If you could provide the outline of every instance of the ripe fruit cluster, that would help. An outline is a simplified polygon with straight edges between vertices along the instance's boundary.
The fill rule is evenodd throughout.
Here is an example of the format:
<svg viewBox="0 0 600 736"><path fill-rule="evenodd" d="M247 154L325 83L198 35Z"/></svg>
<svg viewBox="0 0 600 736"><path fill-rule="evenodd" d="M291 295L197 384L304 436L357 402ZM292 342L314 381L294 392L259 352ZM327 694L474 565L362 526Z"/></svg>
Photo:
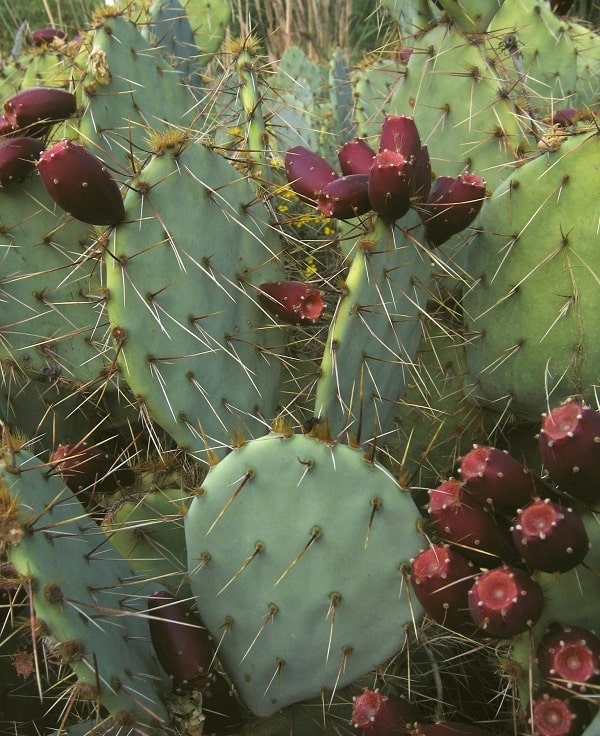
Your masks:
<svg viewBox="0 0 600 736"><path fill-rule="evenodd" d="M288 150L285 159L285 168L288 181L293 191L305 201L316 206L325 216L344 220L374 212L386 221L393 222L404 216L414 206L421 217L429 244L433 247L440 245L452 236L466 228L478 214L486 194L484 179L469 172L465 172L456 177L438 176L432 184L432 171L427 145L422 145L413 117L401 115L388 115L382 124L379 148L377 154L364 139L356 138L344 143L338 152L341 176L319 155L302 146L297 146Z"/></svg>

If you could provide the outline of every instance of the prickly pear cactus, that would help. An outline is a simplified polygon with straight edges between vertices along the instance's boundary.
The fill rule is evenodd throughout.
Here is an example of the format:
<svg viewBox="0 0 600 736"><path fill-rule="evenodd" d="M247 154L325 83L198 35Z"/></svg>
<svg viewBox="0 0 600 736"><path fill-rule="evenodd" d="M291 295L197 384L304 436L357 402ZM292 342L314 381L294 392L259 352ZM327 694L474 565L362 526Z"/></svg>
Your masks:
<svg viewBox="0 0 600 736"><path fill-rule="evenodd" d="M227 161L200 143L186 141L175 131L172 136L157 136L155 154L134 180L125 201L127 220L114 230L106 259L109 314L121 369L143 408L181 445L205 463L215 456L222 456L236 441L236 434L264 434L264 423L275 415L279 383L280 359L277 354L281 337L277 324L264 313L257 300L258 284L282 279L278 237L269 225L266 211L255 199L254 190Z"/></svg>
<svg viewBox="0 0 600 736"><path fill-rule="evenodd" d="M273 433L241 446L210 470L185 519L190 581L202 619L219 642L219 655L244 700L257 715L268 715L291 703L321 695L327 702L334 692L395 654L404 641L404 624L419 616L419 605L410 598L403 575L403 566L423 543L417 527L418 512L411 499L388 472L358 449L339 444L330 444L305 435Z"/></svg>
<svg viewBox="0 0 600 736"><path fill-rule="evenodd" d="M75 702L86 702L92 711L106 710L111 715L104 725L120 727L124 733L154 733L160 724L168 723L168 715L162 699L168 690L168 679L155 658L150 645L147 621L140 614L146 607L145 584L135 580L135 574L87 514L81 503L41 460L23 450L13 453L9 442L0 465L0 554L6 555L16 570L29 597L30 610L35 612L31 635L40 638L48 658L57 660L74 672L76 679L65 691L67 715Z"/></svg>
<svg viewBox="0 0 600 736"><path fill-rule="evenodd" d="M474 398L485 405L501 409L505 406L525 419L536 420L550 402L557 403L571 395L580 394L588 401L594 401L593 386L598 384L599 355L595 329L598 300L598 279L597 250L600 243L596 216L598 163L600 159L600 137L595 133L576 136L560 136L554 140L559 148L541 154L518 170L499 187L483 208L480 229L472 244L467 268L475 285L463 296L468 339L467 359L471 380L477 382Z"/></svg>

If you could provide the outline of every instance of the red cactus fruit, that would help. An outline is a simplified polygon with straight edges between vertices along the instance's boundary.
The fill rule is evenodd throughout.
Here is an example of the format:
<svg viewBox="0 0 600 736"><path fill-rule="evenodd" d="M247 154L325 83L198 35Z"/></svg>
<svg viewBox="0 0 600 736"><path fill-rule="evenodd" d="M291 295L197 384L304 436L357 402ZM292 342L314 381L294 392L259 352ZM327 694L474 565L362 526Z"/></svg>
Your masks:
<svg viewBox="0 0 600 736"><path fill-rule="evenodd" d="M81 442L73 445L60 443L52 455L51 461L65 484L75 493L82 491L110 492L115 490L120 486L131 486L135 480L135 473L130 467L118 464L113 456L99 445L89 445Z"/></svg>
<svg viewBox="0 0 600 736"><path fill-rule="evenodd" d="M532 702L531 707L532 718L530 720L534 736L580 736L588 725L591 719L589 706L585 701L570 697L559 696L545 692L536 696Z"/></svg>
<svg viewBox="0 0 600 736"><path fill-rule="evenodd" d="M459 722L440 722L433 724L426 724L416 723L412 731L410 732L410 736L492 736L491 732L473 725Z"/></svg>
<svg viewBox="0 0 600 736"><path fill-rule="evenodd" d="M571 399L544 414L539 435L539 448L543 464L550 475L560 488L585 503L594 504L600 502L600 413Z"/></svg>
<svg viewBox="0 0 600 736"><path fill-rule="evenodd" d="M572 627L558 625L548 630L539 642L537 650L537 658L538 668L543 678L556 681L557 685L585 693L588 685L597 685L600 681L600 640L594 633L583 627Z"/></svg>
<svg viewBox="0 0 600 736"><path fill-rule="evenodd" d="M584 524L579 514L571 508L562 506L547 499L537 499L519 511L516 521L511 530L516 547L523 560L533 569L548 572L564 572L571 569L580 563L586 555L590 546L588 535Z"/></svg>
<svg viewBox="0 0 600 736"><path fill-rule="evenodd" d="M212 668L214 657L213 640L200 620L187 606L165 590L153 592L148 601L149 625L152 644L159 662L167 674L172 678L175 689L196 688L201 690L208 686L212 678Z"/></svg>
<svg viewBox="0 0 600 736"><path fill-rule="evenodd" d="M581 110L574 108L563 108L554 111L552 118L552 124L562 127L569 127L577 122L581 115Z"/></svg>
<svg viewBox="0 0 600 736"><path fill-rule="evenodd" d="M21 130L25 134L37 137L43 137L54 123L64 120L74 115L77 110L77 102L74 94L60 88L39 86L26 89L9 98L4 104L5 117L14 130Z"/></svg>
<svg viewBox="0 0 600 736"><path fill-rule="evenodd" d="M365 214L371 210L368 192L369 176L364 174L351 174L336 179L325 186L319 195L317 209L326 216L345 220Z"/></svg>
<svg viewBox="0 0 600 736"><path fill-rule="evenodd" d="M325 306L320 290L302 282L290 281L278 281L280 282L262 283L259 287L259 298L263 306L269 311L281 319L291 324L312 323L316 322L321 315Z"/></svg>
<svg viewBox="0 0 600 736"><path fill-rule="evenodd" d="M472 585L474 572L474 565L457 551L447 546L433 544L412 560L410 577L414 593L426 612L438 623L452 629L461 629L472 623L468 606L468 592Z"/></svg>
<svg viewBox="0 0 600 736"><path fill-rule="evenodd" d="M461 459L459 472L468 492L482 504L489 504L495 511L511 512L528 503L534 498L541 484L529 470L505 451L496 448L480 445L476 445Z"/></svg>
<svg viewBox="0 0 600 736"><path fill-rule="evenodd" d="M38 165L39 173L48 192L58 206L77 219L87 223L98 225L116 225L125 218L125 210L118 184L101 161L83 146L64 139L42 153Z"/></svg>
<svg viewBox="0 0 600 736"><path fill-rule="evenodd" d="M523 632L536 623L542 613L543 605L543 593L541 587L526 573L518 568L503 566L483 573L478 577L469 592L469 608L475 624L492 636L503 637L511 637Z"/></svg>
<svg viewBox="0 0 600 736"><path fill-rule="evenodd" d="M379 153L387 150L400 153L408 160L414 159L421 152L421 142L417 127L412 117L403 115L386 115L381 129Z"/></svg>
<svg viewBox="0 0 600 736"><path fill-rule="evenodd" d="M438 177L434 183L426 203L420 206L420 214L425 226L425 231L431 246L435 247L441 245L453 235L465 229L475 218L479 212L486 194L486 187L485 182L482 178L471 173L466 172L455 178L447 177Z"/></svg>
<svg viewBox="0 0 600 736"><path fill-rule="evenodd" d="M34 46L42 46L46 44L50 44L56 40L65 41L67 36L66 31L52 27L43 27L35 30L31 33L31 41Z"/></svg>
<svg viewBox="0 0 600 736"><path fill-rule="evenodd" d="M338 178L338 175L322 157L302 146L296 146L286 152L284 165L288 182L293 191L302 199L311 204L317 204L319 194L327 184Z"/></svg>
<svg viewBox="0 0 600 736"><path fill-rule="evenodd" d="M390 221L394 221L404 215L409 209L414 188L414 167L412 162L400 153L389 150L385 150L375 156L369 176L368 187L368 194L372 209L383 218Z"/></svg>
<svg viewBox="0 0 600 736"><path fill-rule="evenodd" d="M368 175L375 156L373 149L361 138L355 138L342 145L337 154L341 169L343 175L361 174Z"/></svg>
<svg viewBox="0 0 600 736"><path fill-rule="evenodd" d="M16 135L16 132L8 120L5 115L0 115L0 137L4 137Z"/></svg>
<svg viewBox="0 0 600 736"><path fill-rule="evenodd" d="M516 556L513 544L507 529L499 526L493 515L469 495L462 483L454 479L450 479L429 492L428 513L440 537L446 542L458 548L463 555L479 566L488 568L497 565L499 561L510 561Z"/></svg>
<svg viewBox="0 0 600 736"><path fill-rule="evenodd" d="M43 144L38 138L23 136L8 138L0 141L0 186L5 187L13 182L22 180L32 171L35 162L43 148Z"/></svg>
<svg viewBox="0 0 600 736"><path fill-rule="evenodd" d="M417 718L417 713L414 707L407 701L392 694L383 694L378 690L365 689L362 694L354 698L351 722L361 736L369 734L376 736L393 736L409 733L410 726Z"/></svg>

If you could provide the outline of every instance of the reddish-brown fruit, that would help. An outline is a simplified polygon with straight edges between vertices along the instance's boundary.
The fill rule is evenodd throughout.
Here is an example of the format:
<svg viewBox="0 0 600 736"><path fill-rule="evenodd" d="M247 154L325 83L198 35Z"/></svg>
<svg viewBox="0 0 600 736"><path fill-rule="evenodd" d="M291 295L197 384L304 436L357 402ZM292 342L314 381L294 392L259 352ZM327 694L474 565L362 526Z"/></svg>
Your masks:
<svg viewBox="0 0 600 736"><path fill-rule="evenodd" d="M291 188L300 198L309 203L316 204L320 193L324 187L339 176L321 156L302 146L297 146L287 150L284 163L287 179Z"/></svg>
<svg viewBox="0 0 600 736"><path fill-rule="evenodd" d="M38 138L23 136L10 137L0 141L0 185L4 187L16 181L21 181L31 172L34 167L35 162L43 148L43 144Z"/></svg>
<svg viewBox="0 0 600 736"><path fill-rule="evenodd" d="M361 736L398 736L409 733L410 724L414 723L418 716L414 706L407 701L392 694L383 694L378 690L365 689L362 694L354 698L351 722Z"/></svg>
<svg viewBox="0 0 600 736"><path fill-rule="evenodd" d="M381 129L379 153L387 150L401 154L408 160L414 159L421 151L421 142L417 127L412 117L403 115L386 115Z"/></svg>
<svg viewBox="0 0 600 736"><path fill-rule="evenodd" d="M368 175L374 159L375 153L363 138L355 138L342 145L337 154L341 169L343 175L361 174Z"/></svg>
<svg viewBox="0 0 600 736"><path fill-rule="evenodd" d="M125 213L123 201L118 184L101 161L83 146L64 139L42 153L38 165L39 173L48 192L57 205L75 218L90 224L101 225L116 225L124 219Z"/></svg>
<svg viewBox="0 0 600 736"><path fill-rule="evenodd" d="M402 217L409 209L414 188L414 164L401 153L389 150L384 150L375 156L373 164L370 171L368 183L368 195L372 209L385 220L394 221Z"/></svg>
<svg viewBox="0 0 600 736"><path fill-rule="evenodd" d="M365 214L371 210L368 190L369 176L364 174L351 174L336 179L325 186L319 195L317 208L324 216L345 220Z"/></svg>
<svg viewBox="0 0 600 736"><path fill-rule="evenodd" d="M511 530L516 548L521 557L532 569L548 572L565 572L576 566L585 558L590 546L587 532L581 516L572 509L555 503L548 499L537 499L519 511L514 525Z"/></svg>
<svg viewBox="0 0 600 736"><path fill-rule="evenodd" d="M258 296L262 304L267 310L281 319L291 324L312 323L316 322L321 315L325 306L320 290L302 282L290 281L280 281L260 284Z"/></svg>
<svg viewBox="0 0 600 736"><path fill-rule="evenodd" d="M455 178L447 177L438 177L435 182L427 200L420 208L421 217L424 222L426 235L430 243L433 247L439 246L452 236L468 227L480 211L486 192L485 182L482 178L467 172Z"/></svg>
<svg viewBox="0 0 600 736"><path fill-rule="evenodd" d="M52 43L56 40L64 41L66 39L67 35L65 31L52 27L43 27L33 31L31 34L31 40L33 45L37 46L41 46Z"/></svg>
<svg viewBox="0 0 600 736"><path fill-rule="evenodd" d="M167 591L161 590L152 594L148 601L149 625L152 644L159 662L167 674L172 678L175 689L188 688L196 688L202 690L209 686L214 655L213 640L199 618L184 604Z"/></svg>
<svg viewBox="0 0 600 736"><path fill-rule="evenodd" d="M410 733L410 736L493 736L491 732L473 725L459 722L439 722L434 724L423 724L419 723L415 724L413 729Z"/></svg>
<svg viewBox="0 0 600 736"><path fill-rule="evenodd" d="M539 448L543 464L550 475L560 488L585 503L592 504L600 502L600 412L571 399L543 415L542 424L539 436Z"/></svg>
<svg viewBox="0 0 600 736"><path fill-rule="evenodd" d="M80 442L74 445L59 444L52 455L51 460L64 483L75 493L82 491L94 492L107 492L114 491L119 487L132 485L135 480L135 473L130 467L118 464L115 459L102 447L98 445L89 445Z"/></svg>
<svg viewBox="0 0 600 736"><path fill-rule="evenodd" d="M532 719L532 728L534 736L580 736L591 720L589 705L584 701L573 698L555 695L545 692L535 697L531 705Z"/></svg>
<svg viewBox="0 0 600 736"><path fill-rule="evenodd" d="M538 668L543 678L554 681L559 686L583 692L591 685L597 685L600 681L600 640L593 632L581 627L558 626L548 629L538 644L537 653Z"/></svg>
<svg viewBox="0 0 600 736"><path fill-rule="evenodd" d="M468 604L468 592L472 585L475 570L471 562L457 551L445 545L433 544L411 560L411 573L410 577L414 593L426 612L438 623L452 629L462 629L468 624L472 624Z"/></svg>
<svg viewBox="0 0 600 736"><path fill-rule="evenodd" d="M527 504L534 498L541 484L526 467L506 452L496 448L480 445L475 445L461 460L459 472L469 493L481 503L490 505L495 511L513 512L518 508Z"/></svg>
<svg viewBox="0 0 600 736"><path fill-rule="evenodd" d="M13 136L17 134L8 120L5 115L0 115L0 137Z"/></svg>
<svg viewBox="0 0 600 736"><path fill-rule="evenodd" d="M577 122L581 115L581 110L574 108L563 108L554 111L552 118L552 124L562 127L569 127Z"/></svg>
<svg viewBox="0 0 600 736"><path fill-rule="evenodd" d="M54 123L65 120L74 115L77 110L77 102L74 94L60 88L39 86L26 89L9 98L4 104L5 116L12 128L30 136L43 137Z"/></svg>
<svg viewBox="0 0 600 736"><path fill-rule="evenodd" d="M473 621L488 634L499 637L512 637L525 631L539 620L543 607L543 593L541 587L526 573L518 568L503 566L483 573L478 577L469 592L469 605Z"/></svg>
<svg viewBox="0 0 600 736"><path fill-rule="evenodd" d="M479 566L488 568L496 565L501 561L512 561L516 556L515 549L507 529L498 525L495 517L469 494L461 483L454 479L450 479L429 492L428 513L440 537L446 542L456 547L466 557Z"/></svg>

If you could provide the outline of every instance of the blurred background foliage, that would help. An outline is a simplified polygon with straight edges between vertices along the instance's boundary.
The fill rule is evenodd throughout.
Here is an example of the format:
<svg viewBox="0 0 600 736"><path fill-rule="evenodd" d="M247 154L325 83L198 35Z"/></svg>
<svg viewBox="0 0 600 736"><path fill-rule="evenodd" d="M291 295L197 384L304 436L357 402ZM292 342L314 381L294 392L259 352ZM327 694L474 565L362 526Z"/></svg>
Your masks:
<svg viewBox="0 0 600 736"><path fill-rule="evenodd" d="M264 42L267 54L273 60L280 58L285 50L292 45L301 46L310 58L316 61L330 60L333 50L343 48L352 60L358 59L362 54L380 49L386 42L391 40L392 25L380 0L231 0L233 21L230 31L233 36L253 33ZM102 4L96 0L0 0L0 54L4 57L9 56L17 38L19 28L32 30L49 25L66 30L71 37L86 26L87 20L95 8ZM570 14L597 26L600 22L600 2L596 0L577 0L573 4ZM115 0L124 4L127 0Z"/></svg>

